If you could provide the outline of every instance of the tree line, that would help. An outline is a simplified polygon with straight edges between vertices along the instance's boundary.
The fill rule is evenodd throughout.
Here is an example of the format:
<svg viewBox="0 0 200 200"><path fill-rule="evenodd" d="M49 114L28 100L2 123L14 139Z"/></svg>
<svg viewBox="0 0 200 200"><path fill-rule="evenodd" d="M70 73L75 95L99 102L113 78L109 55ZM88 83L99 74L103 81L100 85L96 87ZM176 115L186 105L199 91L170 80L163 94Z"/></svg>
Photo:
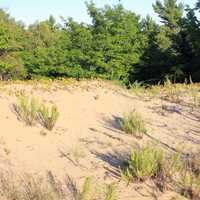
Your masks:
<svg viewBox="0 0 200 200"><path fill-rule="evenodd" d="M200 81L200 21L198 17L200 10L200 0L198 0L193 8L173 0L165 0L163 1L157 1L153 4L153 8L160 18L160 23L157 23L149 16L142 18L132 11L126 10L121 3L114 6L107 5L103 8L97 8L93 2L86 3L87 12L93 21L89 24L76 22L72 18L64 19L62 24L57 23L54 17L50 16L48 20L32 24L27 27L21 22L16 21L4 10L0 9L0 80L17 79L31 79L41 77L57 78L62 77L89 78L100 78L120 81L127 85L137 81L149 84L161 82L167 78L175 82L181 82L191 77L193 81Z"/></svg>

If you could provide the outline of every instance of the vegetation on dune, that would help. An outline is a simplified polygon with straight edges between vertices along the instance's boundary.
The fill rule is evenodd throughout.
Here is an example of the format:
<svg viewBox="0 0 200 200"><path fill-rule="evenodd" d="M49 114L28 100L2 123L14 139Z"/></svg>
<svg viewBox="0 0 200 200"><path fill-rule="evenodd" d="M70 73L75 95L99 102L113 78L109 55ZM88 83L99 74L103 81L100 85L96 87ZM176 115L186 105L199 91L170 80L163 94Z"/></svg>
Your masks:
<svg viewBox="0 0 200 200"><path fill-rule="evenodd" d="M162 151L157 149L152 146L152 147L147 146L139 149L133 150L131 153L129 161L129 167L128 167L126 172L125 173L128 178L133 178L143 181L149 178L151 178L157 175L162 167L163 167L164 159L164 155Z"/></svg>
<svg viewBox="0 0 200 200"><path fill-rule="evenodd" d="M139 181L143 182L147 180L152 180L158 188L162 191L168 190L172 190L190 199L194 200L198 200L200 197L200 165L199 152L187 154L187 155L180 153L182 152L171 153L164 151L159 147L156 147L157 145L148 144L146 145L132 150L128 162L128 167L122 171L122 177L129 181Z"/></svg>
<svg viewBox="0 0 200 200"><path fill-rule="evenodd" d="M39 118L41 122L44 127L51 131L55 125L58 119L59 115L58 109L56 105L53 105L50 110L46 105L43 104L39 110Z"/></svg>
<svg viewBox="0 0 200 200"><path fill-rule="evenodd" d="M145 124L142 118L138 112L133 111L131 112L123 115L125 116L120 120L120 125L121 129L127 133L128 134L130 134L136 137L137 138L142 138L143 136L146 132Z"/></svg>
<svg viewBox="0 0 200 200"><path fill-rule="evenodd" d="M21 22L17 22L7 14L4 10L0 9L0 79L4 80L13 79L29 79L37 77L46 77L55 78L59 77L94 78L98 77L107 79L120 81L127 85L133 83L137 80L144 83L155 83L162 82L167 77L174 82L181 81L191 76L194 81L200 81L199 71L200 43L199 37L200 33L200 22L196 13L199 11L199 0L194 8L190 8L174 0L165 0L162 2L157 0L153 5L153 9L160 17L161 23L158 24L149 16L143 19L131 11L124 9L121 3L114 6L106 6L103 8L97 8L93 2L86 3L87 10L92 20L91 24L80 23L76 22L71 18L67 19L63 19L63 25L57 24L55 20L52 16L46 21L34 23L26 28ZM185 11L186 15L182 15Z"/></svg>
<svg viewBox="0 0 200 200"><path fill-rule="evenodd" d="M52 105L50 109L47 105L43 104L45 103L40 103L39 100L34 97L30 97L23 94L19 94L17 97L17 103L13 105L14 109L15 112L19 119L23 121L28 125L33 126L31 125L35 125L36 122L40 122L45 128L51 131L54 127L59 117L59 113L58 109L56 105Z"/></svg>
<svg viewBox="0 0 200 200"><path fill-rule="evenodd" d="M57 24L52 16L46 21L34 23L26 28L23 24L10 17L4 10L0 9L0 80L46 78L53 78L72 77L77 79L84 78L99 78L120 81L138 96L157 97L161 99L163 111L168 109L163 103L163 99L172 103L178 113L179 111L175 104L184 104L198 110L200 104L199 85L192 83L200 81L200 21L197 14L200 10L200 0L196 4L193 9L175 0L163 0L163 2L157 0L153 5L153 9L161 19L161 23L157 24L149 15L143 19L132 11L125 10L121 2L115 6L107 6L98 9L93 2L86 3L88 12L92 20L92 24L79 23L70 18L64 21L63 25ZM133 149L128 159L126 168L122 170L122 177L129 181L137 181L144 182L151 179L162 192L166 189L173 190L184 196L193 200L200 200L200 153L191 153L185 154L180 152L174 153L168 152L162 149L158 145L148 145ZM71 199L80 200L93 200L97 199L116 200L117 198L115 185L106 185L98 187L92 183L92 179L88 178L84 182L82 190L77 189L75 184L69 177L63 191L63 185L50 174L47 181L42 179L38 180L26 174L22 179L8 173L0 173L0 194L4 199L45 200L69 199L69 192ZM50 131L54 128L60 115L57 105L50 106L40 102L34 97L27 96L23 93L16 94L17 102L13 107L17 117L27 125L32 126L39 123ZM126 133L141 139L147 130L144 120L139 113L134 111L125 114L119 121L119 127ZM76 149L73 153L77 164L82 154L79 147L79 153ZM44 89L48 90L50 86L48 80ZM63 87L67 86L61 80ZM93 98L98 101L98 95ZM47 132L41 132L44 136ZM184 84L173 84L180 82Z"/></svg>
<svg viewBox="0 0 200 200"><path fill-rule="evenodd" d="M116 188L113 184L103 185L96 184L94 185L91 178L86 178L83 184L82 189L79 189L73 179L68 176L64 181L64 183L59 180L50 172L47 173L47 177L41 177L37 175L34 176L30 174L20 174L19 176L15 174L11 171L6 171L8 172L1 171L0 176L0 193L1 197L5 200L36 200L93 200L97 199L108 200L117 200L116 192Z"/></svg>
<svg viewBox="0 0 200 200"><path fill-rule="evenodd" d="M37 99L33 97L31 98L28 97L24 95L19 95L17 101L18 99L18 103L16 104L14 104L14 109L16 113L19 118L20 119L26 123L26 124L31 126L34 125L37 119L38 112L39 108L39 104Z"/></svg>

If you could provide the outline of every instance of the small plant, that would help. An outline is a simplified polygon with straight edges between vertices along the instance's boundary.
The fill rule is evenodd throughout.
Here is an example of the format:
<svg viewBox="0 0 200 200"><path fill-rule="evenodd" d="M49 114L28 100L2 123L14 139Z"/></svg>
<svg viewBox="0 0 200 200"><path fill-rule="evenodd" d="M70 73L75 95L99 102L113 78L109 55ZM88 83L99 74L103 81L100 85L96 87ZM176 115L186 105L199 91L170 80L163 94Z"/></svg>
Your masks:
<svg viewBox="0 0 200 200"><path fill-rule="evenodd" d="M106 186L105 191L105 200L117 200L116 187L114 184L110 184Z"/></svg>
<svg viewBox="0 0 200 200"><path fill-rule="evenodd" d="M193 171L188 170L184 170L180 177L180 193L184 196L193 200L199 200L200 198L200 175L196 176L191 172Z"/></svg>
<svg viewBox="0 0 200 200"><path fill-rule="evenodd" d="M94 191L93 190L91 178L86 178L84 184L83 183L83 188L81 192L79 194L77 200L93 200Z"/></svg>
<svg viewBox="0 0 200 200"><path fill-rule="evenodd" d="M173 103L180 103L181 101L181 91L179 87L178 89L178 86L174 84L173 85L169 79L167 79L164 84L164 88L166 96L165 99Z"/></svg>
<svg viewBox="0 0 200 200"><path fill-rule="evenodd" d="M147 90L149 95L150 95L151 98L160 97L162 92L162 88L160 84L156 85L151 86L148 90Z"/></svg>
<svg viewBox="0 0 200 200"><path fill-rule="evenodd" d="M36 98L32 97L31 98L24 95L20 95L17 97L18 103L14 105L14 109L20 119L24 121L26 124L31 126L34 125L37 118L38 111L39 107L39 104Z"/></svg>
<svg viewBox="0 0 200 200"><path fill-rule="evenodd" d="M56 105L53 105L51 108L51 109L47 106L43 104L39 110L39 118L43 126L49 130L52 130L56 123L58 119L59 115L58 109Z"/></svg>
<svg viewBox="0 0 200 200"><path fill-rule="evenodd" d="M199 200L200 198L200 161L199 157L200 153L198 151L197 153L193 153L188 155L186 159L182 160L182 169L180 172L178 182L178 188L180 193L184 196L193 200Z"/></svg>
<svg viewBox="0 0 200 200"><path fill-rule="evenodd" d="M191 87L189 91L190 91L190 95L192 99L193 103L193 104L195 107L199 107L200 105L200 98L198 88L193 85L193 87Z"/></svg>
<svg viewBox="0 0 200 200"><path fill-rule="evenodd" d="M135 81L135 82L130 85L130 90L136 95L140 97L140 96L144 96L145 88L142 84L142 82Z"/></svg>
<svg viewBox="0 0 200 200"><path fill-rule="evenodd" d="M159 172L163 165L164 161L164 155L162 150L154 148L151 146L146 146L141 148L133 150L131 153L130 158L128 162L128 167L124 174L126 178L131 179L135 179L140 181L144 181L147 179L155 177Z"/></svg>
<svg viewBox="0 0 200 200"><path fill-rule="evenodd" d="M129 134L133 135L138 138L142 138L144 133L146 133L146 130L144 122L142 118L139 113L138 113L134 111L133 111L129 113L124 115L124 116L120 122L120 126L122 130L126 132L128 134Z"/></svg>
<svg viewBox="0 0 200 200"><path fill-rule="evenodd" d="M91 178L89 177L85 179L82 190L81 191L77 190L76 191L74 195L75 199L76 200L94 200L98 199L107 200L117 200L116 188L114 184L102 185L94 185Z"/></svg>

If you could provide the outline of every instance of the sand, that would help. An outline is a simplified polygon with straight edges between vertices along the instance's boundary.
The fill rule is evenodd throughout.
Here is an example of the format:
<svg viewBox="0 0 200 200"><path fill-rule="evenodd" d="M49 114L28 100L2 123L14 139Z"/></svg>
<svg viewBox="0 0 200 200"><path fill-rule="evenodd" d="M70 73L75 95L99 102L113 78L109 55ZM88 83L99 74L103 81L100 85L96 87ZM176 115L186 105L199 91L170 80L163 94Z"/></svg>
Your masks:
<svg viewBox="0 0 200 200"><path fill-rule="evenodd" d="M53 174L62 179L66 174L70 175L78 184L83 182L86 177L93 177L98 183L118 183L118 194L120 200L148 200L155 199L155 188L150 184L130 184L129 186L121 179L118 167L134 145L149 142L160 142L163 148L171 151L178 148L191 151L199 149L200 135L199 117L193 113L189 107L174 104L158 99L146 100L118 86L108 82L98 81L84 81L70 84L63 84L61 88L56 84L52 84L52 89L45 89L33 84L17 83L7 84L1 87L0 94L0 167L7 169L9 168L18 172L26 172L36 174L44 174L48 171L52 171ZM28 94L36 97L48 103L55 103L58 107L60 114L58 121L55 127L52 131L48 131L38 123L34 126L30 127L18 119L12 108L13 104L17 102L14 93L17 91L24 91ZM134 109L140 113L145 120L148 132L141 141L129 135L124 134L118 127L117 119L121 117L124 113ZM157 199L173 199L177 194L170 192L156 193ZM164 105L166 109L163 111L162 106Z"/></svg>

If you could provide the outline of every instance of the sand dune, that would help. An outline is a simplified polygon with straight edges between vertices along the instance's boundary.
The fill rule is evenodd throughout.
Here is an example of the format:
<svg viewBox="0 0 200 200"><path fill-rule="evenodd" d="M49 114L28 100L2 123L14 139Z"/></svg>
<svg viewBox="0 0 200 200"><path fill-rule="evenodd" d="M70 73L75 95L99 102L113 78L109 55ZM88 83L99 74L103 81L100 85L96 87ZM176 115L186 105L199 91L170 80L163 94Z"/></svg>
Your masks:
<svg viewBox="0 0 200 200"><path fill-rule="evenodd" d="M161 142L162 147L171 150L176 147L187 149L187 147L199 148L200 136L198 133L200 127L197 122L198 117L190 113L187 107L177 105L158 99L154 99L147 101L114 84L100 81L84 81L82 82L59 86L53 84L50 90L43 90L38 86L31 84L15 83L2 86L0 93L0 167L7 169L9 168L17 172L26 172L36 174L43 174L47 171L52 171L57 177L61 178L68 174L75 179L77 183L81 184L85 177L92 177L99 182L104 182L109 183L114 182L118 183L119 196L121 200L154 199L151 194L153 189L143 184L131 184L127 187L125 183L120 179L118 167L122 161L122 157L128 153L133 145L145 143L149 141ZM15 92L24 90L28 94L50 103L54 103L59 107L60 116L56 125L53 131L48 131L38 124L32 127L26 125L18 119L11 106L16 102ZM135 109L141 113L147 125L147 134L142 141L125 134L117 127L117 119L122 117L123 113ZM158 194L158 199L171 199L174 194L170 193ZM162 114L160 106L164 104L168 108L166 112Z"/></svg>

